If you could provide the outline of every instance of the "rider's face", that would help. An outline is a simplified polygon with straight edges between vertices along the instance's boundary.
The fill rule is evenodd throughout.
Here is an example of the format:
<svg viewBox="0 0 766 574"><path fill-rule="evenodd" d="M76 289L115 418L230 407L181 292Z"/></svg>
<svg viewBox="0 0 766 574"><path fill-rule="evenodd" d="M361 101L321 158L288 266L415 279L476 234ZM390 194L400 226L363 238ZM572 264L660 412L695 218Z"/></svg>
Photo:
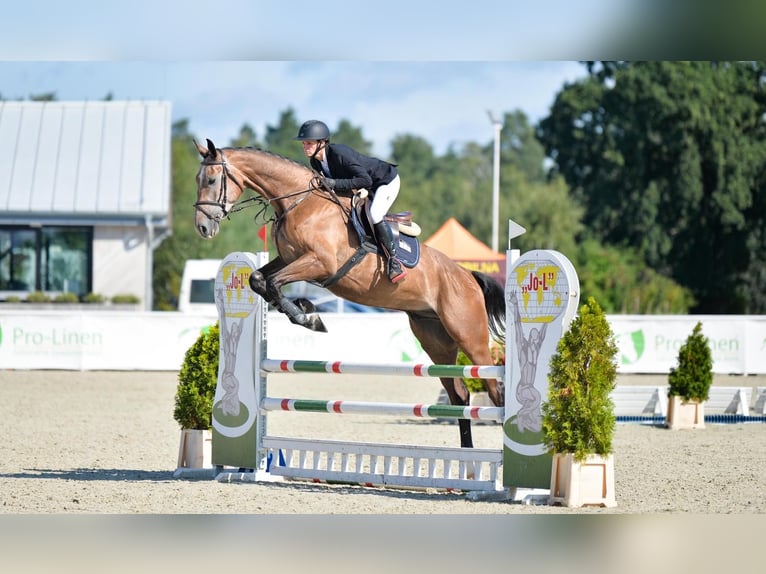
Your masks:
<svg viewBox="0 0 766 574"><path fill-rule="evenodd" d="M303 147L303 151L305 156L311 158L312 156L316 157L320 162L323 158L324 152L324 147L320 145L323 143L319 140L306 140L301 142Z"/></svg>

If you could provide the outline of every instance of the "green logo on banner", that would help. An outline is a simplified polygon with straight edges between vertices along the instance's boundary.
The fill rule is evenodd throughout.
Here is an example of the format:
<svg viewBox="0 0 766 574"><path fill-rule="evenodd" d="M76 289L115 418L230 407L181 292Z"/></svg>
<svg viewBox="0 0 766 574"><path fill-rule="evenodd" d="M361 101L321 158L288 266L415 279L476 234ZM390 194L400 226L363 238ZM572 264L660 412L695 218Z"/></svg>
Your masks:
<svg viewBox="0 0 766 574"><path fill-rule="evenodd" d="M620 362L624 365L629 365L638 361L644 353L645 349L645 336L643 330L640 329L632 332L620 334L617 338L620 350Z"/></svg>

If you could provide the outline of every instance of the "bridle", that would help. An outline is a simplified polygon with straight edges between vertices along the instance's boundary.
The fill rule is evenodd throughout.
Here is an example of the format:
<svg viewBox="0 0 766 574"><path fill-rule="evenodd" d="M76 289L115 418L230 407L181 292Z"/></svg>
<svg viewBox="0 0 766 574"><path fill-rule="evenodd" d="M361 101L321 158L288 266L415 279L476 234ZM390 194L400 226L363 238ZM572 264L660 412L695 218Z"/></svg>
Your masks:
<svg viewBox="0 0 766 574"><path fill-rule="evenodd" d="M343 208L337 196L333 190L329 190L324 186L322 178L318 174L312 177L309 188L295 192L291 192L268 199L261 197L260 195L245 199L233 205L231 209L227 209L228 201L228 192L227 183L230 178L242 191L243 188L231 174L229 170L229 165L224 155L223 150L219 149L218 152L221 157L220 161L203 161L202 166L209 166L220 165L223 170L218 198L214 201L197 200L194 204L195 209L200 211L209 219L218 222L232 213L243 210L252 202L259 202L262 206L261 214L267 208L270 203L283 199L300 195L301 197L284 209L282 215L275 219L280 220L290 211L297 207L301 203L313 192L329 193L329 199ZM214 206L221 209L215 216L211 216L204 208L206 206Z"/></svg>
<svg viewBox="0 0 766 574"><path fill-rule="evenodd" d="M209 219L219 222L225 217L229 216L230 210L226 208L228 204L227 187L227 182L230 177L235 184L239 185L229 172L228 165L222 150L218 150L221 156L221 161L203 161L202 165L206 167L216 165L222 166L222 175L219 195L216 201L202 201L198 200L194 204L195 209L199 210ZM202 206L215 206L221 209L215 216L211 216Z"/></svg>

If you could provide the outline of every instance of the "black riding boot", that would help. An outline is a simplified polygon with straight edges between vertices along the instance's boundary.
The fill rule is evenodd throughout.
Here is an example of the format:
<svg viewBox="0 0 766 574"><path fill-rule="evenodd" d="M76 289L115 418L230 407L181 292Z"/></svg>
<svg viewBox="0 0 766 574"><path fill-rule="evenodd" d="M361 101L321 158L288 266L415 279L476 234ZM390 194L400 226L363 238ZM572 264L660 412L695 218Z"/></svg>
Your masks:
<svg viewBox="0 0 766 574"><path fill-rule="evenodd" d="M396 242L389 224L385 220L375 224L374 225L376 237L385 255L387 262L387 272L389 279L392 283L397 283L405 278L406 274L406 270L401 263L396 257Z"/></svg>

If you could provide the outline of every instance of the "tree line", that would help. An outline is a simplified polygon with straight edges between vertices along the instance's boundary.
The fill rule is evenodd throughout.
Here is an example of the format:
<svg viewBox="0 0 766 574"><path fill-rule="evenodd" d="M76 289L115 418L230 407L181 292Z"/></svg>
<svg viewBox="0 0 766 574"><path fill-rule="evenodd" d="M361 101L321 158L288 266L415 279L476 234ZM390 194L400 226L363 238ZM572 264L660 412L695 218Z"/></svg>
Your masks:
<svg viewBox="0 0 766 574"><path fill-rule="evenodd" d="M572 260L579 275L582 298L593 296L607 313L695 313L766 314L766 79L764 62L601 62L583 62L587 76L560 89L548 115L535 125L518 109L502 114L499 217L502 249L509 218L528 229L512 246L521 249L556 249ZM429 141L415 134L402 134L391 140L388 160L398 164L403 184L394 209L412 211L426 239L452 216L484 243L491 244L491 209L494 141L469 143L437 155ZM221 258L231 251L257 251L263 247L257 233L270 213L255 217L258 210L242 210L223 223L224 231L212 241L200 239L193 227L196 176L200 159L192 140L204 141L204 134L191 134L187 118L172 125L172 234L155 252L154 299L157 309L175 309L184 261L190 258ZM255 146L307 164L300 145L293 140L303 119L288 106L260 135L247 123L227 142L214 142L220 147ZM372 143L364 138L363 128L344 119L331 127L332 139L371 155ZM29 99L55 100L54 92Z"/></svg>
<svg viewBox="0 0 766 574"><path fill-rule="evenodd" d="M766 145L764 70L763 62L585 62L587 77L561 88L547 117L534 126L519 109L504 113L500 157L500 238L507 237L507 220L513 219L528 230L513 242L518 249L557 249L571 259L578 272L583 297L594 296L608 313L766 313ZM429 142L416 134L403 134L390 141L390 160L398 165L403 184L394 209L413 211L426 239L452 216L478 238L491 245L491 203L494 142L472 142L438 156ZM247 210L234 215L214 241L201 240L192 226L199 160L186 119L173 125L173 235L158 248L155 258L155 300L161 308L174 308L184 260L188 258L221 257L232 251L262 249L257 233L264 220L255 221ZM260 135L247 123L227 142L215 142L219 146L256 146L307 164L300 146L293 140L302 121L289 106ZM371 153L372 143L364 138L363 128L344 119L331 128L333 141L350 145L364 153Z"/></svg>

